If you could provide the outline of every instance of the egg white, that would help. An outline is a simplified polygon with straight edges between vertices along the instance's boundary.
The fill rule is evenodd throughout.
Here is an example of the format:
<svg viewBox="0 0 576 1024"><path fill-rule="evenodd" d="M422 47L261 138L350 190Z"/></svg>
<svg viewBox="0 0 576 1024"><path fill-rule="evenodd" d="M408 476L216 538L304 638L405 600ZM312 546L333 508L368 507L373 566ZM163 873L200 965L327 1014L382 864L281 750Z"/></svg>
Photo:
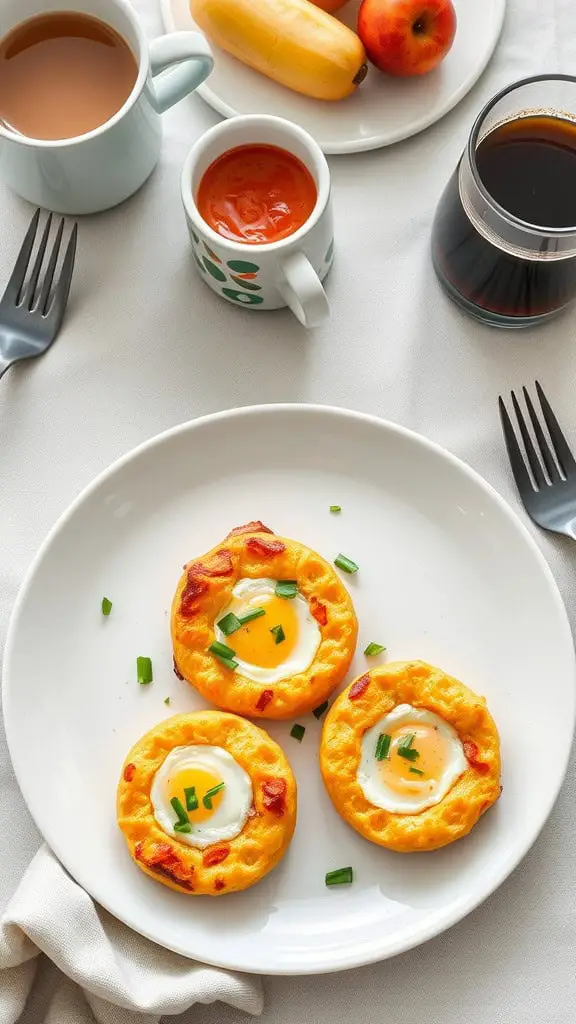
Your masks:
<svg viewBox="0 0 576 1024"><path fill-rule="evenodd" d="M321 634L318 624L311 614L306 600L298 592L294 598L288 599L298 618L298 638L295 646L289 657L277 667L265 668L249 663L236 656L238 667L236 671L255 682L265 684L276 683L307 670L314 659L321 641ZM239 615L238 602L246 602L246 611L250 599L274 594L277 581L270 579L253 579L245 578L238 581L232 591L234 601L219 613L218 621L231 611ZM234 649L234 635L225 636L215 622L214 627L216 639Z"/></svg>
<svg viewBox="0 0 576 1024"><path fill-rule="evenodd" d="M174 748L157 771L151 787L151 800L156 821L167 834L188 845L203 849L214 843L235 838L242 830L246 822L253 800L252 784L250 778L229 752L218 746L203 745ZM171 776L188 768L202 769L220 778L225 784L221 800L210 819L194 826L191 833L174 832L176 815L166 795L168 781Z"/></svg>
<svg viewBox="0 0 576 1024"><path fill-rule="evenodd" d="M468 766L461 742L455 729L433 712L406 704L397 706L363 735L362 754L357 776L359 783L368 802L391 813L404 814L415 814L439 803L446 795ZM388 788L380 775L381 763L376 760L375 753L379 736L383 733L392 734L399 726L425 724L438 729L449 752L445 769L439 778L424 780L417 777L408 783L409 791L401 795Z"/></svg>

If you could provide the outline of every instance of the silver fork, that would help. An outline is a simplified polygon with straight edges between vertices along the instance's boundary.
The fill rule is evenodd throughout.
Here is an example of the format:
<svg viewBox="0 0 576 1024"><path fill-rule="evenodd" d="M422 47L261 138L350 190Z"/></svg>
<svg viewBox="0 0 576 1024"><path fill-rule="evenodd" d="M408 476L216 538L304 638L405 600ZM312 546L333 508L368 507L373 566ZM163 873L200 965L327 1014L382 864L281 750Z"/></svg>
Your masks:
<svg viewBox="0 0 576 1024"><path fill-rule="evenodd" d="M34 214L18 256L10 280L0 301L0 378L14 362L37 356L45 352L55 339L61 327L68 299L74 266L77 238L77 223L73 225L59 273L55 281L55 274L62 243L65 221L61 218L46 269L41 275L52 223L52 214L48 215L33 265L28 278L28 270L39 226L40 214L39 208Z"/></svg>
<svg viewBox="0 0 576 1024"><path fill-rule="evenodd" d="M513 473L521 499L528 514L537 524L547 530L576 539L576 462L562 430L540 384L536 380L535 385L541 409L542 423L526 387L521 388L536 442L537 450L534 444L518 399L512 390L511 398L515 416L524 448L523 453L502 397L499 397L499 408L505 441Z"/></svg>

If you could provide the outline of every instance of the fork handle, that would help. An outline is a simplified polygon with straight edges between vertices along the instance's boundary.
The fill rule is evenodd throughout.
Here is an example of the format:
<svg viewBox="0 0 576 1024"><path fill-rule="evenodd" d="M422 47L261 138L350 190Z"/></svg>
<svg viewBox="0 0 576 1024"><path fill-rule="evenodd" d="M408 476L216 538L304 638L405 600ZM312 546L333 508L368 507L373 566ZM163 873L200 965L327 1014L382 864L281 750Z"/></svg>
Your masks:
<svg viewBox="0 0 576 1024"><path fill-rule="evenodd" d="M12 364L13 360L3 359L0 355L0 379Z"/></svg>

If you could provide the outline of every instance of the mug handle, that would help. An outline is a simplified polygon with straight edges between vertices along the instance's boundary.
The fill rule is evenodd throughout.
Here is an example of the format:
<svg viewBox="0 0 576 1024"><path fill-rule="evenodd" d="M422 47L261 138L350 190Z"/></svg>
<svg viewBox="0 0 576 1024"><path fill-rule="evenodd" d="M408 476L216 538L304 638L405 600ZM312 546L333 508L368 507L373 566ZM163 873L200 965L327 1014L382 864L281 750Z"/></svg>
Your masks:
<svg viewBox="0 0 576 1024"><path fill-rule="evenodd" d="M173 68L171 72L153 85L153 102L158 113L162 113L196 89L208 76L212 71L214 62L212 52L206 39L201 33L184 31L158 37L149 44L151 73L154 78L161 73Z"/></svg>
<svg viewBox="0 0 576 1024"><path fill-rule="evenodd" d="M299 321L307 328L316 327L330 316L330 308L326 294L319 278L308 259L301 251L295 251L287 256L281 265L282 276L278 283L278 289L288 305Z"/></svg>

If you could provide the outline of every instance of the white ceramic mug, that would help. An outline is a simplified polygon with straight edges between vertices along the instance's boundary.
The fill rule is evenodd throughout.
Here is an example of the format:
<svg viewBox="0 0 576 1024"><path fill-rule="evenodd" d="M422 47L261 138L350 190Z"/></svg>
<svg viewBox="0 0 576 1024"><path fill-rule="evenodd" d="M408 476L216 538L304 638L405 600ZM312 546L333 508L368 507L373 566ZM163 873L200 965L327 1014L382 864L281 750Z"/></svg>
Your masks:
<svg viewBox="0 0 576 1024"><path fill-rule="evenodd" d="M36 140L17 134L0 125L0 175L7 185L30 202L56 212L76 215L97 212L116 205L135 192L150 175L159 158L161 146L161 113L194 90L212 72L213 60L209 45L200 33L180 32L148 42L131 4L126 0L64 0L59 4L51 0L3 0L0 4L0 38L29 17L58 9L94 15L116 29L129 45L138 63L138 76L132 92L118 112L103 125L83 135L63 140ZM152 81L160 72L165 72L158 81Z"/></svg>
<svg viewBox="0 0 576 1024"><path fill-rule="evenodd" d="M182 178L182 197L196 264L203 279L215 292L232 303L256 310L288 306L305 327L315 327L329 316L330 309L322 283L331 266L334 246L329 167L321 149L312 137L300 127L279 117L264 115L236 116L217 125L205 133L193 147L185 162ZM210 227L201 216L196 204L196 196L201 179L211 163L230 149L247 144L268 144L287 150L302 161L311 173L317 187L317 200L310 217L296 232L278 241L262 244L247 244L225 238Z"/></svg>

